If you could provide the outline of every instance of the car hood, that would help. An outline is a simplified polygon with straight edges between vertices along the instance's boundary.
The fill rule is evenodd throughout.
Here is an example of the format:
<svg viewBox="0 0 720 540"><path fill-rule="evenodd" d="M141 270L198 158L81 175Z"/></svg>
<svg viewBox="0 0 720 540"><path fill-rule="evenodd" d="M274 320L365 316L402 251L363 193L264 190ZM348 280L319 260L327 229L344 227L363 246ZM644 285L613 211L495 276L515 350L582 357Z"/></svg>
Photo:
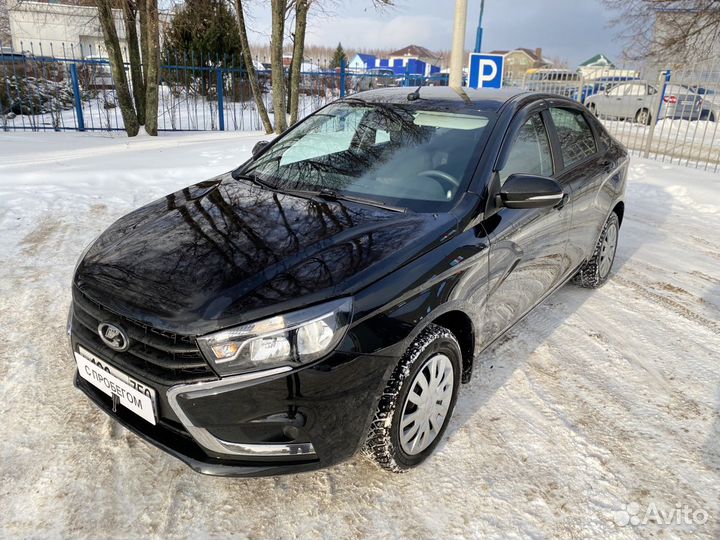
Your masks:
<svg viewBox="0 0 720 540"><path fill-rule="evenodd" d="M78 265L74 278L75 294L84 294L114 312L166 331L196 335L344 295L350 295L391 272L450 237L457 225L453 215L403 213L346 202L304 198L263 189L247 181L224 175L213 180L200 183L162 198L119 219L94 242Z"/></svg>

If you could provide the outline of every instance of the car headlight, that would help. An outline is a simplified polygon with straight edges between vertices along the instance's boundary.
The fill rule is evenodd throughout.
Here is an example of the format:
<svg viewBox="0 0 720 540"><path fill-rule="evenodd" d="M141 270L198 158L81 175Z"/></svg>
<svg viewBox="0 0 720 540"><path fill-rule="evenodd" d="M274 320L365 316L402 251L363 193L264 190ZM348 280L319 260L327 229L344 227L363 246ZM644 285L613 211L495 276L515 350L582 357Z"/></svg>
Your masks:
<svg viewBox="0 0 720 540"><path fill-rule="evenodd" d="M296 366L309 363L323 356L332 350L344 336L350 321L352 310L352 299L346 298L325 303L298 311L262 320L204 336L197 339L200 349L220 375L226 375L281 366Z"/></svg>

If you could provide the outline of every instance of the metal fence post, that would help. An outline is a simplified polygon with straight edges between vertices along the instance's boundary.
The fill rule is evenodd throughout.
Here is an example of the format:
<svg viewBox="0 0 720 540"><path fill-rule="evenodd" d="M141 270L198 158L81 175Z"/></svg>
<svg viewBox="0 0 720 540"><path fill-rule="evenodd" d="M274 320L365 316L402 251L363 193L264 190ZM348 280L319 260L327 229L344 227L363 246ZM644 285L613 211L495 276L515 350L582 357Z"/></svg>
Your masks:
<svg viewBox="0 0 720 540"><path fill-rule="evenodd" d="M77 127L78 131L85 131L84 118L82 108L82 99L80 94L80 90L77 69L77 65L73 62L70 66L70 71L72 82L77 121Z"/></svg>
<svg viewBox="0 0 720 540"><path fill-rule="evenodd" d="M341 98L345 96L346 88L345 90L346 80L346 64L344 59L340 59L340 96Z"/></svg>
<svg viewBox="0 0 720 540"><path fill-rule="evenodd" d="M218 117L218 124L220 132L225 130L224 115L224 91L223 72L222 68L217 68L217 95Z"/></svg>
<svg viewBox="0 0 720 540"><path fill-rule="evenodd" d="M577 101L582 104L584 100L583 98L584 84L584 77L582 74L579 78L578 87Z"/></svg>
<svg viewBox="0 0 720 540"><path fill-rule="evenodd" d="M658 121L660 114L664 101L667 86L670 81L671 75L671 70L667 69L664 73L664 82L663 79L663 72L661 72L660 79L661 79L662 89L659 102L658 109L656 115L656 121Z"/></svg>
<svg viewBox="0 0 720 540"><path fill-rule="evenodd" d="M656 125L658 121L664 100L666 89L671 77L671 70L661 71L658 80L658 86L663 86L659 96L659 102L654 121L650 121L650 130L648 134L647 142L643 154L643 158L649 158L651 147Z"/></svg>

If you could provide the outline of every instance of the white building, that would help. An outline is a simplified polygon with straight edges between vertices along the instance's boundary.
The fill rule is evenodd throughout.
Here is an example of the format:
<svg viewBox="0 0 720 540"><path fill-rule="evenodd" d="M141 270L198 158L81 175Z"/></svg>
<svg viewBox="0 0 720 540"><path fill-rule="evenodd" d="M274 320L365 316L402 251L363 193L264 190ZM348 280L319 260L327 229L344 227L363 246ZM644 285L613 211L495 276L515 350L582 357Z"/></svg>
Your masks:
<svg viewBox="0 0 720 540"><path fill-rule="evenodd" d="M12 3L8 6L12 46L14 52L28 52L38 56L51 56L72 58L107 57L104 45L102 32L99 22L96 7L26 1ZM121 10L114 10L114 16L123 54L126 55L126 36Z"/></svg>
<svg viewBox="0 0 720 540"><path fill-rule="evenodd" d="M14 52L25 52L40 56L51 56L69 58L107 57L103 36L96 7L20 0L8 0L8 9L12 48ZM127 42L124 22L121 9L113 9L115 24L123 55L127 61ZM163 27L169 25L172 20L173 12L161 11L159 15L162 39Z"/></svg>
<svg viewBox="0 0 720 540"><path fill-rule="evenodd" d="M375 68L377 64L377 58L373 55L361 53L357 53L347 64L347 69L351 71L360 72L370 69Z"/></svg>

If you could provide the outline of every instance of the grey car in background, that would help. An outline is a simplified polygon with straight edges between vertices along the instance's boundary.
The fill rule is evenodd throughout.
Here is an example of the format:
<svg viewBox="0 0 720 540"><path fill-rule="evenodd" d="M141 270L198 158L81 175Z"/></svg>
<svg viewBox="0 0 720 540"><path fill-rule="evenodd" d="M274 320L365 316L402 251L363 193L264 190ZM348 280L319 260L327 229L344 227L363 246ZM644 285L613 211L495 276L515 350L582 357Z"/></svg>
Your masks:
<svg viewBox="0 0 720 540"><path fill-rule="evenodd" d="M677 84L666 84L661 106L661 93L656 86L642 80L636 80L620 83L609 87L606 91L591 96L585 101L585 105L597 116L631 120L648 126L653 120L666 118L694 120L700 119L705 109L702 96L683 85Z"/></svg>

